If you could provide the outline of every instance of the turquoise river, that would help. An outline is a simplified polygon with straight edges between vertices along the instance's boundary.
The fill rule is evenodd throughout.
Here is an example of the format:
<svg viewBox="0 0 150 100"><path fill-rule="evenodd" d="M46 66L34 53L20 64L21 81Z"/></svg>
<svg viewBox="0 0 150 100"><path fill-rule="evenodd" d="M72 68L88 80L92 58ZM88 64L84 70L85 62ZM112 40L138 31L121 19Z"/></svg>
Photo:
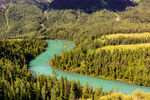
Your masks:
<svg viewBox="0 0 150 100"><path fill-rule="evenodd" d="M131 94L137 89L138 89L145 92L150 92L150 88L141 86L134 85L118 81L111 80L107 80L99 78L89 77L90 76L81 75L70 73L69 73L62 71L54 69L57 74L58 74L58 78L62 77L60 76L66 76L68 80L70 80L75 79L73 80L78 81L78 79L83 86L87 81L88 83L88 84L94 87L95 87L95 83L97 87L103 87L104 92L105 91L108 91L112 89L112 85L114 89L116 92L118 87L120 89L118 90L124 94ZM52 72L53 68L49 66L49 60L51 60L54 55L60 55L62 51L67 50L71 50L73 47L73 43L69 41L57 40L46 40L47 44L48 42L48 46L45 51L45 52L42 53L30 62L30 70L35 73L37 74L52 75ZM64 48L64 46L65 45L68 47Z"/></svg>

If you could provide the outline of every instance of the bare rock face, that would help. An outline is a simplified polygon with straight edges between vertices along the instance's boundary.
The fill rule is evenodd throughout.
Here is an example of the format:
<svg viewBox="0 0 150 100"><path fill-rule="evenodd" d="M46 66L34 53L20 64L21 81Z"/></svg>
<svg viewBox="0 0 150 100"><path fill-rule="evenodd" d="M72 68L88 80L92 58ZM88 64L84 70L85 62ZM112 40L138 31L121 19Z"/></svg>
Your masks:
<svg viewBox="0 0 150 100"><path fill-rule="evenodd" d="M6 9L9 4L10 0L0 0L0 9Z"/></svg>
<svg viewBox="0 0 150 100"><path fill-rule="evenodd" d="M0 7L0 8L4 8L5 10L6 6L5 4L1 4Z"/></svg>

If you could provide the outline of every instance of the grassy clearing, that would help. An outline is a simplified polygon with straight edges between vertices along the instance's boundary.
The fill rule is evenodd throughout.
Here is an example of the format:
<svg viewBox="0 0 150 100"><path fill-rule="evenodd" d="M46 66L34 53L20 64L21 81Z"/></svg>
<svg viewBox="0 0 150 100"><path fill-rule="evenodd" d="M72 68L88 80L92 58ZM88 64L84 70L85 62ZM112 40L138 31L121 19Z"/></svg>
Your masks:
<svg viewBox="0 0 150 100"><path fill-rule="evenodd" d="M136 39L134 38L139 39L143 39L141 38L146 39L150 38L150 33L148 32L146 33L140 33L136 34L134 33L128 34L118 33L120 34L115 34L105 35L98 39L97 40L97 41L101 41L105 42L105 40L108 40L106 39L110 40L115 39L115 40L119 38L127 38L125 39L131 38Z"/></svg>
<svg viewBox="0 0 150 100"><path fill-rule="evenodd" d="M150 100L150 93L147 93L141 92L138 90L137 90L131 95L124 95L121 93L112 93L112 94L100 97L100 99L98 100Z"/></svg>
<svg viewBox="0 0 150 100"><path fill-rule="evenodd" d="M120 37L129 38L149 38L150 37L150 33L146 33L134 34L136 33L129 34L125 34L119 33L121 34L113 34L104 36L101 38L112 39L116 39Z"/></svg>
<svg viewBox="0 0 150 100"><path fill-rule="evenodd" d="M125 49L129 50L133 50L141 48L149 48L150 47L150 43L141 43L143 44L138 44L124 45L111 45L107 46L97 49L97 51L102 50L109 50L120 49L124 49L127 50Z"/></svg>

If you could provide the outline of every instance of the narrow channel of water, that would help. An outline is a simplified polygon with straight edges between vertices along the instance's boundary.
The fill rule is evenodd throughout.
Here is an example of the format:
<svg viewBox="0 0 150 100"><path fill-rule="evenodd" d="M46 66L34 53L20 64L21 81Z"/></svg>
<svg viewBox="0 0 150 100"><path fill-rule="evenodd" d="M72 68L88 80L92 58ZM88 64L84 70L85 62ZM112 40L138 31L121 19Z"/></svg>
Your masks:
<svg viewBox="0 0 150 100"><path fill-rule="evenodd" d="M83 86L87 81L91 86L95 87L95 83L97 87L103 87L103 90L109 92L112 88L113 85L114 91L117 91L117 87L118 88L120 89L118 90L124 94L131 94L137 89L138 89L145 92L150 92L150 88L141 86L134 85L118 81L111 80L107 80L99 78L89 77L90 76L81 75L70 73L69 73L54 69L57 74L59 75L58 78L60 78L62 76L66 76L68 80L70 80L75 79L73 80L78 81L78 79ZM35 73L37 74L52 75L52 72L53 68L49 66L49 62L55 54L60 55L62 51L67 50L71 50L73 47L73 43L69 41L57 40L46 40L49 46L47 47L45 52L44 52L38 56L30 62L30 70ZM64 48L64 45L66 45L66 48Z"/></svg>

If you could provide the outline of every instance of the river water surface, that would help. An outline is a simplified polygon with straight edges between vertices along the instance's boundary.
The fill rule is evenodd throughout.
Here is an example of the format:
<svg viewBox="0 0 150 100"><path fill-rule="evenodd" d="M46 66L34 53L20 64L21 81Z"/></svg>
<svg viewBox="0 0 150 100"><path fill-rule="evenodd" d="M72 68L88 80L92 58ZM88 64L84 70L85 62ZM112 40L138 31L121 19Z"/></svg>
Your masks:
<svg viewBox="0 0 150 100"><path fill-rule="evenodd" d="M103 87L103 90L109 92L112 88L113 85L114 91L117 91L117 87L118 88L120 89L118 90L124 94L131 94L137 89L138 89L145 92L150 92L150 88L141 86L134 85L118 81L111 80L107 80L99 78L89 77L90 76L81 75L70 73L69 73L62 71L54 69L55 71L58 75L58 79L62 76L66 76L68 80L70 80L75 79L73 80L78 81L78 79L83 86L86 82L93 87L95 87L95 84L98 87ZM30 62L30 70L35 73L38 74L51 75L52 77L52 72L53 68L49 66L49 62L55 54L60 55L62 51L69 50L73 49L73 43L69 41L57 40L46 40L47 44L48 42L48 47L47 47L45 52L42 53ZM66 45L66 48L64 48L64 45Z"/></svg>

